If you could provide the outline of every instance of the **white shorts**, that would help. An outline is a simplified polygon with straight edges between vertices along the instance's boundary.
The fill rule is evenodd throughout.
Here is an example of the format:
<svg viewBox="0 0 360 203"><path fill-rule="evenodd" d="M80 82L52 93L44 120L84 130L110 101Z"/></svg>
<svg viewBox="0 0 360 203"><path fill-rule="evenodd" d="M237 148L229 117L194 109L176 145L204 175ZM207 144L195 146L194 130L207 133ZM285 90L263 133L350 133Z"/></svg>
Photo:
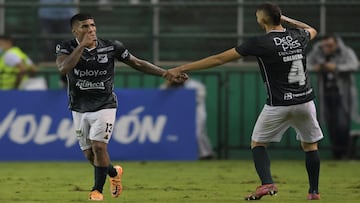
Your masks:
<svg viewBox="0 0 360 203"><path fill-rule="evenodd" d="M289 127L293 127L296 131L297 135L296 139L306 143L313 143L318 141L322 139L323 135L320 127L316 117L316 109L313 101L311 101L306 103L297 105L287 106L273 106L265 105L263 109L258 118L253 131L252 138L253 141L262 143L275 142L280 142L284 133Z"/></svg>
<svg viewBox="0 0 360 203"><path fill-rule="evenodd" d="M91 141L97 141L101 142L108 143L111 137L116 115L116 109L104 109L94 112L89 112L81 113L72 111L73 120L75 129L81 150L91 149Z"/></svg>

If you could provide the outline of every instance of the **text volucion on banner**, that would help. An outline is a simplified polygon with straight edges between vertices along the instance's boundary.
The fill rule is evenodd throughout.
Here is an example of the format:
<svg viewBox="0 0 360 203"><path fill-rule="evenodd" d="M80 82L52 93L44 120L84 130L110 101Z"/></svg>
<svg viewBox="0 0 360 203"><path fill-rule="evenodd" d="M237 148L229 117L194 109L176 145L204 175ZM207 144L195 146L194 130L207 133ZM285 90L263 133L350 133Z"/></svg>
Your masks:
<svg viewBox="0 0 360 203"><path fill-rule="evenodd" d="M109 145L109 152L113 160L193 160L197 158L197 151L195 131L195 92L191 90L180 89L172 90L160 90L127 89L115 91L119 102L119 106L112 136ZM78 146L76 137L73 127L71 112L68 108L66 91L57 91L0 91L1 104L0 117L0 160L85 160Z"/></svg>

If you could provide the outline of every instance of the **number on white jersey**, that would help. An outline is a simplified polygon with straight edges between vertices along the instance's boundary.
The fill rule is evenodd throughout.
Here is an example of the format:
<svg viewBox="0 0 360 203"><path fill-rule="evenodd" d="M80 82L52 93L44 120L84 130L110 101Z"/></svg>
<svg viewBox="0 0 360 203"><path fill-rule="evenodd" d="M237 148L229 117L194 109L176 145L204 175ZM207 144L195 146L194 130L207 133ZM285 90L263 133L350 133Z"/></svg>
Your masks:
<svg viewBox="0 0 360 203"><path fill-rule="evenodd" d="M288 81L291 85L293 83L297 83L301 86L306 84L305 83L306 79L303 65L302 60L295 60L294 62L293 60L291 67L288 77Z"/></svg>

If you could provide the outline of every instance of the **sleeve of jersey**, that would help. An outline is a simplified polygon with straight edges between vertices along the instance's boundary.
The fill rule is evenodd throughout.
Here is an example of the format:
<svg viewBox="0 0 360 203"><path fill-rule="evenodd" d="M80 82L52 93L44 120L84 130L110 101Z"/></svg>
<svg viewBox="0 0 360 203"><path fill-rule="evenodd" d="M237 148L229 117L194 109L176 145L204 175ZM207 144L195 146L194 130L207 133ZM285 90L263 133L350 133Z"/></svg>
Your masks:
<svg viewBox="0 0 360 203"><path fill-rule="evenodd" d="M310 33L310 32L306 30L302 29L299 29L301 33L302 37L303 37L306 44L310 41L310 36L311 38Z"/></svg>
<svg viewBox="0 0 360 203"><path fill-rule="evenodd" d="M70 55L71 53L70 49L69 51L69 45L68 47L67 43L63 42L64 43L57 44L55 50L55 52L56 56L65 55Z"/></svg>
<svg viewBox="0 0 360 203"><path fill-rule="evenodd" d="M129 59L130 58L130 54L128 50L120 41L114 41L115 51L115 58L116 58L120 61L125 61Z"/></svg>
<svg viewBox="0 0 360 203"><path fill-rule="evenodd" d="M253 38L236 47L235 50L242 56L257 56L261 55L261 50L258 46L258 42L257 38Z"/></svg>

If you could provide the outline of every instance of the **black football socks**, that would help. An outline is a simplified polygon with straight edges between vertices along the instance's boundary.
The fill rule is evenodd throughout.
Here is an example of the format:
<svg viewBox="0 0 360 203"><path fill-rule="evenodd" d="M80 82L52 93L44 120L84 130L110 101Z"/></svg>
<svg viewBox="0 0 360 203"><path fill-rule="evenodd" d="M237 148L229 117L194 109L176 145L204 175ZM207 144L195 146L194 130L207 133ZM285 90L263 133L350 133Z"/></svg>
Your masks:
<svg viewBox="0 0 360 203"><path fill-rule="evenodd" d="M273 182L270 169L270 159L266 149L264 146L257 146L253 148L252 149L253 160L254 162L255 168L259 177L261 181L262 185L267 184L273 184Z"/></svg>
<svg viewBox="0 0 360 203"><path fill-rule="evenodd" d="M111 177L115 177L117 175L117 171L116 170L111 163L110 165L109 163L108 172L107 174Z"/></svg>
<svg viewBox="0 0 360 203"><path fill-rule="evenodd" d="M319 179L320 163L320 159L319 155L318 150L313 151L305 152L305 159L306 169L308 174L309 184L309 193L319 193L318 189Z"/></svg>
<svg viewBox="0 0 360 203"><path fill-rule="evenodd" d="M108 167L102 167L94 166L95 172L95 184L92 190L97 190L101 193L102 193L103 187L105 183L108 172Z"/></svg>

